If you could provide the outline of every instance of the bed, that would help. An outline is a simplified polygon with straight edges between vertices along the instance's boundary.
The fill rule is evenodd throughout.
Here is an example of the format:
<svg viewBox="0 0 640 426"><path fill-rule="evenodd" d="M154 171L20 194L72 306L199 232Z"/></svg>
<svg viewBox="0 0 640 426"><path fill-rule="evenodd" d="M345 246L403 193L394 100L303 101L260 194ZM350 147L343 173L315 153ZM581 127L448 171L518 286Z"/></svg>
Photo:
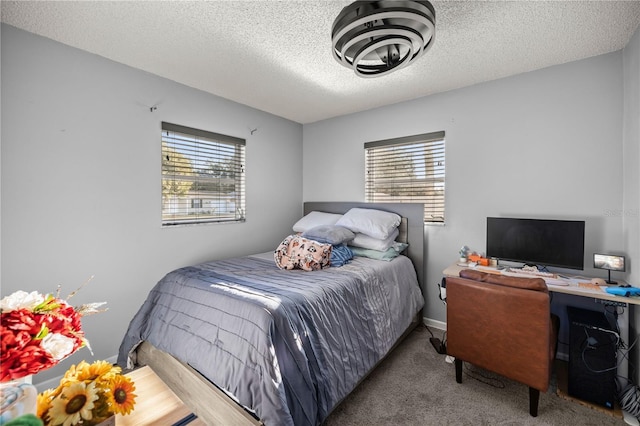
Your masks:
<svg viewBox="0 0 640 426"><path fill-rule="evenodd" d="M126 368L148 364L192 410L208 424L318 425L325 421L331 412L375 367L420 320L424 300L420 290L423 272L423 204L309 202L304 204L304 215L315 211L343 214L353 208L367 208L396 213L403 218L399 235L395 240L409 243L403 254L388 262L358 256L346 265L309 272L298 269L282 270L275 265L272 252L209 262L172 271L157 284L131 322L120 348L118 364Z"/></svg>

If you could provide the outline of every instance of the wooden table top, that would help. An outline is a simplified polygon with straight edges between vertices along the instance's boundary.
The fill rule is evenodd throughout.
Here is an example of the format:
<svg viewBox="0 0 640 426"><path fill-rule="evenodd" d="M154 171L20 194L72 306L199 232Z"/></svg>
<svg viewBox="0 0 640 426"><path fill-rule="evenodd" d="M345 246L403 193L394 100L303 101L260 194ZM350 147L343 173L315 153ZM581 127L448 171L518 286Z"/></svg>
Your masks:
<svg viewBox="0 0 640 426"><path fill-rule="evenodd" d="M202 420L196 418L189 422L180 423L183 419L187 419L192 413L191 411L147 365L126 374L133 380L136 389L134 393L137 395L134 410L127 416L116 415L116 426L150 425L169 426L177 424L189 426L206 426Z"/></svg>

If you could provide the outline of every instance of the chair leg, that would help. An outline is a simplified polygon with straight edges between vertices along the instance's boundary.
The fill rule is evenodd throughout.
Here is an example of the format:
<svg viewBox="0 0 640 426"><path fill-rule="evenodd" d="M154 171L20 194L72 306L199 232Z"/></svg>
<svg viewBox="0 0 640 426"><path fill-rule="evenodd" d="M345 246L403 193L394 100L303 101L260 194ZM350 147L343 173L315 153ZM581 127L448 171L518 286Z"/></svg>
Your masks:
<svg viewBox="0 0 640 426"><path fill-rule="evenodd" d="M456 380L457 383L462 383L462 371L463 363L461 359L455 358L454 363L455 364Z"/></svg>
<svg viewBox="0 0 640 426"><path fill-rule="evenodd" d="M537 417L540 392L538 389L535 389L531 387L529 387L529 393L530 411L530 415L533 417Z"/></svg>

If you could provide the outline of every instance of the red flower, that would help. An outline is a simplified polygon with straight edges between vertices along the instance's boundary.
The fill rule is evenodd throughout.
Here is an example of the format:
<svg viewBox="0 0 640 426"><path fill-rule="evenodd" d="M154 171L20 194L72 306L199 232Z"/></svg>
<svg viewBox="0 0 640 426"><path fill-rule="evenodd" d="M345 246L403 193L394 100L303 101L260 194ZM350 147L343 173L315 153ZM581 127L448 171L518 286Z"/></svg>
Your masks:
<svg viewBox="0 0 640 426"><path fill-rule="evenodd" d="M26 309L19 309L7 313L3 312L1 322L3 326L15 331L22 330L27 331L30 335L35 335L40 332L41 326L37 317L41 317L43 315L36 315L32 312Z"/></svg>
<svg viewBox="0 0 640 426"><path fill-rule="evenodd" d="M42 304L36 305L31 309L23 308L7 311L2 310L0 325L1 346L0 359L0 382L8 381L36 373L43 369L50 368L61 360L57 359L42 346L42 338L49 334L58 334L72 340L73 348L67 356L74 352L85 344L84 335L81 326L81 315L72 307L61 300L50 297ZM66 354L66 349L62 354Z"/></svg>
<svg viewBox="0 0 640 426"><path fill-rule="evenodd" d="M11 350L2 354L2 365L0 368L0 382L11 380L38 373L40 370L51 367L57 363L53 360L49 354L36 343L33 343L28 345L20 350Z"/></svg>

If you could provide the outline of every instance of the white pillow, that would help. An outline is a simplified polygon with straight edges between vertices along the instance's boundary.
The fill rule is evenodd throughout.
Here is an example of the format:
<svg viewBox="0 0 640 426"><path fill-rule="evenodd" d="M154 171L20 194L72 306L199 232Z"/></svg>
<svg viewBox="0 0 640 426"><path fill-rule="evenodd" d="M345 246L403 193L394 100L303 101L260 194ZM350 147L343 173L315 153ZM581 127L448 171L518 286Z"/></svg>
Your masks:
<svg viewBox="0 0 640 426"><path fill-rule="evenodd" d="M302 235L302 237L324 243L335 245L350 242L355 238L355 234L347 228L331 225L321 225L305 231Z"/></svg>
<svg viewBox="0 0 640 426"><path fill-rule="evenodd" d="M347 244L353 246L369 249L381 251L385 251L394 245L396 239L399 234L399 230L396 228L387 239L383 240L374 238L362 233L357 233L354 239Z"/></svg>
<svg viewBox="0 0 640 426"><path fill-rule="evenodd" d="M338 220L342 217L342 215L323 212L317 211L312 211L296 222L293 226L293 232L304 232L312 228L322 225L335 225Z"/></svg>
<svg viewBox="0 0 640 426"><path fill-rule="evenodd" d="M374 209L360 208L352 208L339 219L335 225L345 227L351 230L355 233L362 233L377 239L386 240L399 225L401 221L401 217L397 214Z"/></svg>

